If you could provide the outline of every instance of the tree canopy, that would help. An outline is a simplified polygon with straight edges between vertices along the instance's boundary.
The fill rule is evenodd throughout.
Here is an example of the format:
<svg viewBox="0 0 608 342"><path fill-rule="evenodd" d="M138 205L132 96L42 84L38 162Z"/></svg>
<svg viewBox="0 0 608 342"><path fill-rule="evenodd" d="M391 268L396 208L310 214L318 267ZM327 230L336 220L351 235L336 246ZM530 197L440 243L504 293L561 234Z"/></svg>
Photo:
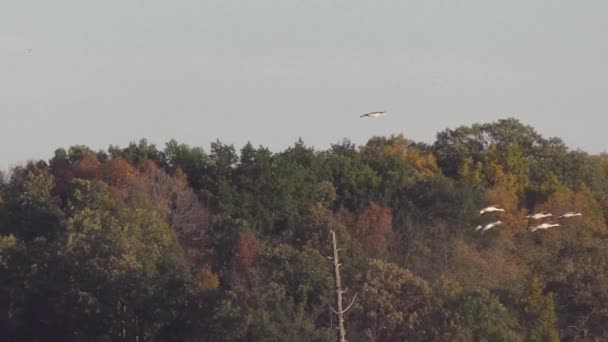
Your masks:
<svg viewBox="0 0 608 342"><path fill-rule="evenodd" d="M568 148L560 138L547 138L513 118L440 131L432 145L414 142L401 135L373 137L361 147L345 139L324 150L313 149L300 140L279 153L250 143L239 149L216 140L208 150L171 140L162 148L143 140L97 152L80 145L57 149L49 160L32 161L0 175L0 336L9 341L336 341L336 319L331 310L334 294L329 230L337 232L345 298L356 300L346 316L347 337L352 341L608 341L608 247L608 157ZM480 215L479 209L496 204L506 211ZM546 211L554 215L538 222L525 216ZM532 231L532 226L556 221L560 226ZM486 231L474 228L495 221L502 223ZM568 211L582 214L569 218L557 219Z"/></svg>

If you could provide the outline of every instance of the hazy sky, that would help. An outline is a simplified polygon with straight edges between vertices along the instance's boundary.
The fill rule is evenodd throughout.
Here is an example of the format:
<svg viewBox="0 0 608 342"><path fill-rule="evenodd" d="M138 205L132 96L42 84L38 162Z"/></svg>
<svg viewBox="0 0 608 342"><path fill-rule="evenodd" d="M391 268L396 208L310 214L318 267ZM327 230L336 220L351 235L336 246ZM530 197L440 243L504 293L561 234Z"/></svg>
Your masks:
<svg viewBox="0 0 608 342"><path fill-rule="evenodd" d="M50 158L56 147L83 144L99 149L145 137L162 147L170 138L206 148L216 139L239 146L248 140L281 151L300 137L308 144L323 149L346 136L360 145L373 135L400 133L411 139L432 142L438 130L512 116L537 128L544 135L562 137L569 146L595 153L608 150L604 132L608 129L608 38L608 1L499 1L477 0L412 1L314 0L193 1L109 0L100 1L64 0L46 1L0 0L0 169L30 158ZM358 119L359 114L374 110L387 110L390 114L380 120Z"/></svg>

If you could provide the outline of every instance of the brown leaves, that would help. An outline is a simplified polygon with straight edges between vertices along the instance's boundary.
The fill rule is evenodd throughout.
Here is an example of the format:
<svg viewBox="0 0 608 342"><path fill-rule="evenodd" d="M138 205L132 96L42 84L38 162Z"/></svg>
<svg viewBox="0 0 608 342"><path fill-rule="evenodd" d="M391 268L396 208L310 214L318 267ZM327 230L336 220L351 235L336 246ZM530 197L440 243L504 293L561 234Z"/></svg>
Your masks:
<svg viewBox="0 0 608 342"><path fill-rule="evenodd" d="M74 176L80 178L90 180L100 180L102 172L101 168L101 164L98 158L96 153L92 152L88 152L84 154L84 155L76 165L74 169Z"/></svg>
<svg viewBox="0 0 608 342"><path fill-rule="evenodd" d="M145 199L175 231L186 254L192 260L198 260L207 253L208 245L207 235L210 219L208 210L200 201L195 193L188 185L183 175L171 175L160 169L151 161L142 161L137 168L142 171L135 176L131 175L123 182L127 183L129 196Z"/></svg>
<svg viewBox="0 0 608 342"><path fill-rule="evenodd" d="M511 251L501 245L497 245L493 249L479 250L463 240L456 240L453 247L455 272L456 278L462 286L464 290L476 290L482 288L496 289L499 288L516 292L520 292L523 287L523 280L526 274L526 269L522 261Z"/></svg>
<svg viewBox="0 0 608 342"><path fill-rule="evenodd" d="M519 203L518 198L514 190L503 186L497 186L487 191L487 198L490 203L499 205L506 210L496 215L498 219L504 222L503 226L500 229L501 235L510 241L515 235L526 232L526 224L525 219L526 214L525 210L520 210L518 205Z"/></svg>
<svg viewBox="0 0 608 342"><path fill-rule="evenodd" d="M107 183L118 193L124 195L128 186L134 183L137 178L137 170L126 160L120 157L110 160L106 165L104 171L104 177Z"/></svg>
<svg viewBox="0 0 608 342"><path fill-rule="evenodd" d="M588 187L584 187L580 190L575 192L565 188L561 188L550 196L546 202L539 206L540 209L551 212L556 217L567 212L574 211L580 211L583 215L579 217L561 220L559 222L562 226L560 230L566 230L563 228L572 228L577 230L572 231L570 235L574 236L578 236L581 230L595 234L604 235L608 234L608 230L603 213L602 206L602 202L597 201L592 191Z"/></svg>
<svg viewBox="0 0 608 342"><path fill-rule="evenodd" d="M390 237L392 233L392 212L389 208L384 208L373 202L371 204L360 212L357 218L354 228L354 236L369 250L376 253L381 253L386 251Z"/></svg>
<svg viewBox="0 0 608 342"><path fill-rule="evenodd" d="M245 267L251 265L257 256L259 247L259 243L254 233L249 231L241 233L235 247L233 257L233 261L236 265Z"/></svg>

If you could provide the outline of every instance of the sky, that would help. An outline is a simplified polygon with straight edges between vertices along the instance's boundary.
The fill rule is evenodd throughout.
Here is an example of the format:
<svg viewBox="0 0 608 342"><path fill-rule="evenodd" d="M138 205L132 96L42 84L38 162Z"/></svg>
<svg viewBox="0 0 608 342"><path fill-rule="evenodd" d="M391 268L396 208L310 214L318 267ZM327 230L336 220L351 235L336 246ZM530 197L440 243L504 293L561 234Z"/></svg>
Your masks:
<svg viewBox="0 0 608 342"><path fill-rule="evenodd" d="M596 153L608 150L604 132L608 127L607 91L608 73L608 1L381 0L316 0L196 1L116 0L94 1L70 0L41 1L0 0L0 170L33 159L50 159L55 149L83 143L96 150L145 138L161 147L170 139L207 149L216 140L239 147L248 141L280 152L301 137L306 144L322 150L346 137L359 145L376 135L402 134L409 139L433 143L437 131L512 117L536 128L543 135L561 137L570 147ZM389 114L381 119L359 119L361 113L385 109Z"/></svg>

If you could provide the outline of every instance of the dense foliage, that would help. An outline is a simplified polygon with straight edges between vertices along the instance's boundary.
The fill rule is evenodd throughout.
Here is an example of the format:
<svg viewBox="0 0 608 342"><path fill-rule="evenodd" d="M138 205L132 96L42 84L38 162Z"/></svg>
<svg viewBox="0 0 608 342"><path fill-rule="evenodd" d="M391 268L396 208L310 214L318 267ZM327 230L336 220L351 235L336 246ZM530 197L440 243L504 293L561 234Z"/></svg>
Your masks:
<svg viewBox="0 0 608 342"><path fill-rule="evenodd" d="M113 146L97 153L82 145L57 150L53 158L14 168L0 179L0 334L5 341L335 341L336 317L329 311L334 299L329 230L336 230L341 249L342 277L347 302L357 294L355 304L345 317L349 341L608 341L608 157L569 149L559 138L548 139L514 119L441 131L433 145L412 142L401 136L376 137L360 148L345 140L324 151L316 151L300 141L279 154L248 144L238 153L233 146L215 142L208 151L171 141L161 150L143 140L123 148ZM526 215L544 210L556 215L579 210L584 216L560 220L560 227L530 232ZM496 218L505 224L482 233L473 228ZM479 208L492 204L501 205L507 212L479 215Z"/></svg>

